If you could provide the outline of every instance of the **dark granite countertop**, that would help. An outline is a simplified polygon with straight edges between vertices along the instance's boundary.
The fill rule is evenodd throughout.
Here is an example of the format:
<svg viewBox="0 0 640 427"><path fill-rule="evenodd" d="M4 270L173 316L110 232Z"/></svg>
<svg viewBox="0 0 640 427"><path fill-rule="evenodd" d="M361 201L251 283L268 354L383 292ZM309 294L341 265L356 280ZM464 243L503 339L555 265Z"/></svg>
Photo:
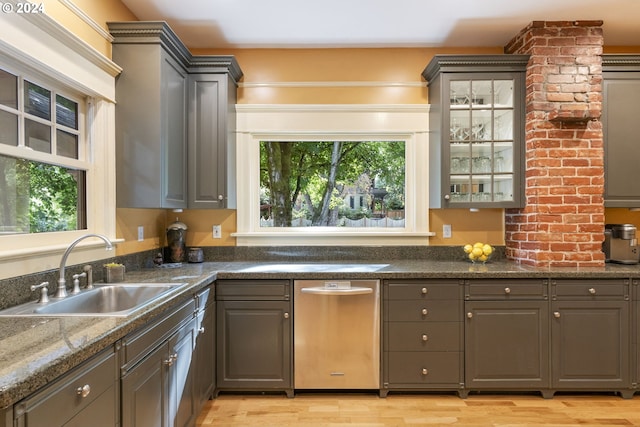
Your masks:
<svg viewBox="0 0 640 427"><path fill-rule="evenodd" d="M347 260L293 264L286 262L207 262L200 264L185 264L176 268L164 268L144 269L127 273L126 282L175 282L186 283L130 317L66 317L0 318L0 408L8 407L143 325L169 308L191 296L204 286L217 279L323 279L333 278L348 279L367 278L390 279L449 278L640 278L640 266L610 265L600 268L535 268L504 261L490 262L484 265L457 261L399 260L345 261Z"/></svg>

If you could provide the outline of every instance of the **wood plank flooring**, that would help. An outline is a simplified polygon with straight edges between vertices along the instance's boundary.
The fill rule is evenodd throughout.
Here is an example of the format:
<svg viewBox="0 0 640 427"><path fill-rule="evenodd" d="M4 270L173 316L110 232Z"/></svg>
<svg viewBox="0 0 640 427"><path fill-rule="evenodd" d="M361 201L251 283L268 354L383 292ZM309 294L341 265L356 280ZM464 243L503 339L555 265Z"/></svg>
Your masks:
<svg viewBox="0 0 640 427"><path fill-rule="evenodd" d="M575 426L640 426L640 395L628 400L609 394L558 394L551 399L543 399L539 394L525 395L498 395L472 394L466 400L453 395L421 395L391 394L382 399L375 394L313 394L299 393L292 400L282 395L222 395L208 402L197 421L197 427L243 426L280 427L333 427L348 426L363 427L412 426L519 427L552 426L570 427Z"/></svg>

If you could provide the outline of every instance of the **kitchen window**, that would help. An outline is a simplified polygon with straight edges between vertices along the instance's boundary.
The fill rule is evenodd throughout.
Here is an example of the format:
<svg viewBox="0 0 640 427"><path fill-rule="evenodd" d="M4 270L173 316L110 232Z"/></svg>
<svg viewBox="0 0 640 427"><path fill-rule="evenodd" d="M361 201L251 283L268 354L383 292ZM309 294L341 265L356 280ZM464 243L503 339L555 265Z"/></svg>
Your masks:
<svg viewBox="0 0 640 427"><path fill-rule="evenodd" d="M46 14L14 15L0 14L0 179L0 279L39 272L59 265L61 255L70 243L87 232L104 234L116 240L115 175L115 78L121 71L120 67L78 38ZM70 257L72 263L90 262L113 255L104 250L103 242L88 240L81 243Z"/></svg>
<svg viewBox="0 0 640 427"><path fill-rule="evenodd" d="M418 105L245 105L237 104L237 205L238 231L234 234L239 245L426 245L431 234L428 224L428 156L428 106ZM285 154L303 173L290 174L284 190L276 197L269 174L274 172L268 165L269 150ZM331 178L330 155L358 151L362 153L344 164L350 167ZM315 162L299 164L302 154L313 157ZM376 149L383 159L366 163ZM318 212L322 206L328 211L324 214Z"/></svg>
<svg viewBox="0 0 640 427"><path fill-rule="evenodd" d="M3 195L0 205L0 235L80 230L86 228L86 176L89 165L84 162L84 103L78 98L63 92L53 85L36 83L34 79L16 72L0 69L0 109L2 116L0 127L0 190Z"/></svg>

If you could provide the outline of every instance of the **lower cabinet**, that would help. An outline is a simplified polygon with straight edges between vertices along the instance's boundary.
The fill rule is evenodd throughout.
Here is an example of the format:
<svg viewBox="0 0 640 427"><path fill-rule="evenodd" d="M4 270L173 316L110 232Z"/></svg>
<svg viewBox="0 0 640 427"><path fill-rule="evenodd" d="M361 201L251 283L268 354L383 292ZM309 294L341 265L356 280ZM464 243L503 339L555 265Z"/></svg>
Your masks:
<svg viewBox="0 0 640 427"><path fill-rule="evenodd" d="M630 371L631 358L630 309L630 283L629 279L581 280L552 280L553 300L551 306L553 316L551 324L552 346L552 364L553 368L552 387L557 390L615 391L627 399L633 396Z"/></svg>
<svg viewBox="0 0 640 427"><path fill-rule="evenodd" d="M456 390L462 393L463 385L463 343L461 286L459 280L388 280L383 282L383 382L381 395L385 395L390 391L398 390L415 391Z"/></svg>
<svg viewBox="0 0 640 427"><path fill-rule="evenodd" d="M538 390L546 397L552 396L549 390L550 378L549 351L548 280L517 280L501 279L487 280L465 280L465 389L470 390Z"/></svg>
<svg viewBox="0 0 640 427"><path fill-rule="evenodd" d="M292 374L292 322L291 285L288 280L219 280L216 285L217 333L217 392L228 390L233 391L284 391L288 396L293 397Z"/></svg>
<svg viewBox="0 0 640 427"><path fill-rule="evenodd" d="M122 394L122 427L175 427L192 426L197 415L196 410L194 383L194 370L192 362L195 339L195 300L189 300L163 318L129 338L125 339L124 346L125 363L121 380Z"/></svg>
<svg viewBox="0 0 640 427"><path fill-rule="evenodd" d="M53 426L76 427L94 426L99 427L112 427L118 425L120 416L119 407L118 369L116 354L113 347L109 348L88 360L26 399L14 405L14 425L24 427L49 427Z"/></svg>

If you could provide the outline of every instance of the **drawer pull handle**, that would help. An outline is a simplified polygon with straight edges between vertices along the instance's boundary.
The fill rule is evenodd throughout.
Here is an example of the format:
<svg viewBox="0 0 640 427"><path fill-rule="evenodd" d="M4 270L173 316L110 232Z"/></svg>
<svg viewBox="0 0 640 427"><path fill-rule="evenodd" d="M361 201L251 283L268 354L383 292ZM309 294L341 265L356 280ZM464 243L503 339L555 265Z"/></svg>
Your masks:
<svg viewBox="0 0 640 427"><path fill-rule="evenodd" d="M596 289L594 288L589 288L589 290L588 290L591 295L595 295L596 293Z"/></svg>
<svg viewBox="0 0 640 427"><path fill-rule="evenodd" d="M421 311L422 315L425 316L429 313L428 312L427 308L423 308Z"/></svg>
<svg viewBox="0 0 640 427"><path fill-rule="evenodd" d="M467 314L467 318L471 319L473 317L473 313L472 312L468 312Z"/></svg>
<svg viewBox="0 0 640 427"><path fill-rule="evenodd" d="M504 290L505 294L509 294L511 293L511 289L508 287L507 286Z"/></svg>
<svg viewBox="0 0 640 427"><path fill-rule="evenodd" d="M289 313L287 312L284 313L284 318L287 319L289 318Z"/></svg>
<svg viewBox="0 0 640 427"><path fill-rule="evenodd" d="M427 334L423 334L422 337L422 341L426 342L427 340L428 342L428 338Z"/></svg>
<svg viewBox="0 0 640 427"><path fill-rule="evenodd" d="M421 372L422 372L422 375L428 375L428 369L424 368L423 368Z"/></svg>
<svg viewBox="0 0 640 427"><path fill-rule="evenodd" d="M173 353L175 354L169 356L169 358L164 361L164 363L165 365L170 367L174 364L178 357L178 355L177 353Z"/></svg>
<svg viewBox="0 0 640 427"><path fill-rule="evenodd" d="M561 317L560 312L557 311L553 313L553 314L555 318L559 318Z"/></svg>
<svg viewBox="0 0 640 427"><path fill-rule="evenodd" d="M80 396L83 398L87 397L90 393L91 392L91 388L89 384L85 384L84 386L80 387L78 387L76 391L78 393L76 394Z"/></svg>
<svg viewBox="0 0 640 427"><path fill-rule="evenodd" d="M421 290L422 295L423 294L427 294L428 293L428 289L425 287L424 286Z"/></svg>

